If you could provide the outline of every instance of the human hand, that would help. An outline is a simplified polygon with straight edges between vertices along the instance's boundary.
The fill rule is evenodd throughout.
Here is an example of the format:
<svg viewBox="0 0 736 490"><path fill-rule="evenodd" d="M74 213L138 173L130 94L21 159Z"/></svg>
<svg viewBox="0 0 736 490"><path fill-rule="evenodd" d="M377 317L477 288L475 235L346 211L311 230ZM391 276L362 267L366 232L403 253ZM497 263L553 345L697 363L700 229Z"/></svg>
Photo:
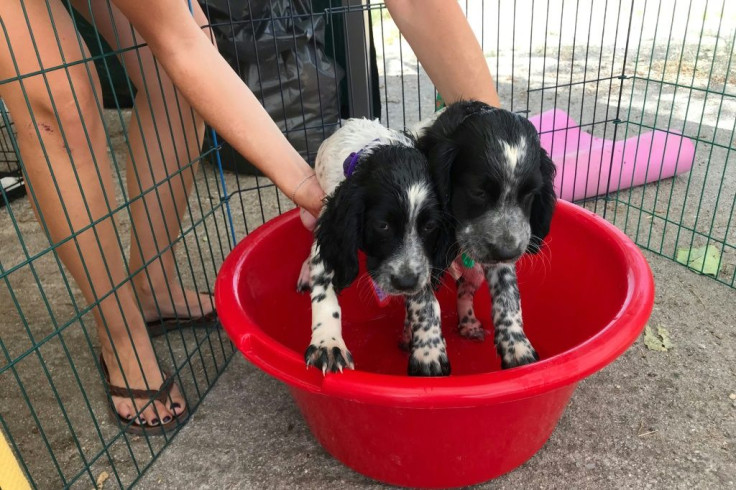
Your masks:
<svg viewBox="0 0 736 490"><path fill-rule="evenodd" d="M302 223L307 230L313 231L316 225L317 219L309 212L305 208L300 208L300 216Z"/></svg>
<svg viewBox="0 0 736 490"><path fill-rule="evenodd" d="M322 207L325 194L316 178L307 178L296 190L293 196L293 200L300 208L300 217L304 226L311 231L315 228L316 219L320 212Z"/></svg>

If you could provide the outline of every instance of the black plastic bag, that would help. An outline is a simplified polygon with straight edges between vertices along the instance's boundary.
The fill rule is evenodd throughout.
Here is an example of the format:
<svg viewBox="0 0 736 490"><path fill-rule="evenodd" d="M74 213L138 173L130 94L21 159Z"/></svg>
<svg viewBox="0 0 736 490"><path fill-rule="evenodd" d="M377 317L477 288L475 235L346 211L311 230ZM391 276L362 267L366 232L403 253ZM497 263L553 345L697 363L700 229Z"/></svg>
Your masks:
<svg viewBox="0 0 736 490"><path fill-rule="evenodd" d="M306 160L312 163L321 142L339 126L340 108L338 95L340 83L344 76L344 70L327 56L325 45L327 22L325 14L313 13L311 2L304 0L200 0L202 7L209 19L220 52L247 84L292 144ZM223 147L222 160L223 167L245 173L257 173L256 169L230 148L226 142L218 141ZM209 128L206 134L206 144L211 145Z"/></svg>

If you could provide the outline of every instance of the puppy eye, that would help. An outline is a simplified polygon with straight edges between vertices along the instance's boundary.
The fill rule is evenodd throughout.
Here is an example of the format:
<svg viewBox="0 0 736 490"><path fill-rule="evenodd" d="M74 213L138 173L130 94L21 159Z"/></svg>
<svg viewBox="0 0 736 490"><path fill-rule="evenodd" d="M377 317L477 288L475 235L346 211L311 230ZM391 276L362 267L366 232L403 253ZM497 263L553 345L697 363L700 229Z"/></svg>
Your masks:
<svg viewBox="0 0 736 490"><path fill-rule="evenodd" d="M533 200L537 192L534 188L525 192L519 192L519 199L522 206L524 208L528 211L530 210L533 202Z"/></svg>
<svg viewBox="0 0 736 490"><path fill-rule="evenodd" d="M470 189L469 192L470 197L474 199L479 201L483 201L487 199L488 195L485 190L477 188L475 189Z"/></svg>
<svg viewBox="0 0 736 490"><path fill-rule="evenodd" d="M383 232L384 232L388 231L390 227L388 223L384 221L378 221L373 223L376 230Z"/></svg>
<svg viewBox="0 0 736 490"><path fill-rule="evenodd" d="M428 233L435 230L437 227L437 223L433 221L427 221L422 227L422 231Z"/></svg>
<svg viewBox="0 0 736 490"><path fill-rule="evenodd" d="M518 195L521 200L527 200L534 196L539 190L537 186L531 185L527 185L519 189Z"/></svg>

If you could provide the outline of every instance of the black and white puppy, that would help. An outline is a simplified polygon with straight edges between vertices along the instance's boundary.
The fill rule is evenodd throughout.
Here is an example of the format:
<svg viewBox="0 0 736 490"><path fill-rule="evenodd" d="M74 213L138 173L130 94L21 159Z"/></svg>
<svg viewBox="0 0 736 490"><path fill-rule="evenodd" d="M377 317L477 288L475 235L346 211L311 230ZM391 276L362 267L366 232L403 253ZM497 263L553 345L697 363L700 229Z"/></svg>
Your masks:
<svg viewBox="0 0 736 490"><path fill-rule="evenodd" d="M434 296L433 286L454 257L450 250L454 235L442 212L426 158L415 146L415 141L407 135L387 129L377 122L364 119L350 119L320 146L315 165L317 177L328 197L317 223L309 264L312 307L312 329L311 342L305 353L306 364L334 372L353 365L352 357L342 337L341 311L337 294L354 281L359 272L358 251L362 250L366 257L366 269L378 288L386 294L406 296L407 317L412 331L409 375L435 375L450 374L445 342L441 332L439 305Z"/></svg>
<svg viewBox="0 0 736 490"><path fill-rule="evenodd" d="M418 146L428 157L432 174L445 211L450 214L460 250L479 264L491 290L493 319L495 330L494 340L504 368L528 364L539 358L524 332L515 263L525 252L538 253L548 232L556 201L553 185L556 167L540 144L536 128L525 118L505 110L494 108L478 101L461 101L450 105L434 119L418 129ZM473 295L480 282L471 278L479 275L466 267L458 282L458 310L460 334L472 338L483 338L483 330L473 311Z"/></svg>

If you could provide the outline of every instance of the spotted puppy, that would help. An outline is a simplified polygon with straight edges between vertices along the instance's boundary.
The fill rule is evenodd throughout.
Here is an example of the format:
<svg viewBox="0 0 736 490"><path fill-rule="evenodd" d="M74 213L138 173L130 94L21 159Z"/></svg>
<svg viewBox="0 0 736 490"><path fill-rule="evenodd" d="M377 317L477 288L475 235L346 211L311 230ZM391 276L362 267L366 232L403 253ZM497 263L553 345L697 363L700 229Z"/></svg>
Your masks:
<svg viewBox="0 0 736 490"><path fill-rule="evenodd" d="M358 250L365 252L367 270L376 287L385 294L405 296L410 328L413 332L408 372L412 375L447 375L449 371L445 342L441 332L439 306L433 294L433 286L453 256L449 250L454 240L454 235L441 210L426 157L416 149L414 140L406 135L383 127L378 122L362 119L350 119L320 146L315 165L317 177L328 197L317 223L309 262L312 308L312 337L305 354L306 365L313 365L325 372L353 368L353 359L341 335L341 311L337 294L358 276ZM302 280L301 289L308 287Z"/></svg>
<svg viewBox="0 0 736 490"><path fill-rule="evenodd" d="M538 361L538 355L524 333L515 263L525 252L538 253L549 230L556 200L553 187L555 166L541 146L536 129L525 117L475 101L461 101L447 107L445 111L419 130L418 146L428 157L433 178L437 185L443 207L452 217L458 244L465 257L464 266L458 258L451 268L457 271L459 330L463 336L482 340L484 332L473 311L473 297L484 276L490 288L496 347L504 369Z"/></svg>

